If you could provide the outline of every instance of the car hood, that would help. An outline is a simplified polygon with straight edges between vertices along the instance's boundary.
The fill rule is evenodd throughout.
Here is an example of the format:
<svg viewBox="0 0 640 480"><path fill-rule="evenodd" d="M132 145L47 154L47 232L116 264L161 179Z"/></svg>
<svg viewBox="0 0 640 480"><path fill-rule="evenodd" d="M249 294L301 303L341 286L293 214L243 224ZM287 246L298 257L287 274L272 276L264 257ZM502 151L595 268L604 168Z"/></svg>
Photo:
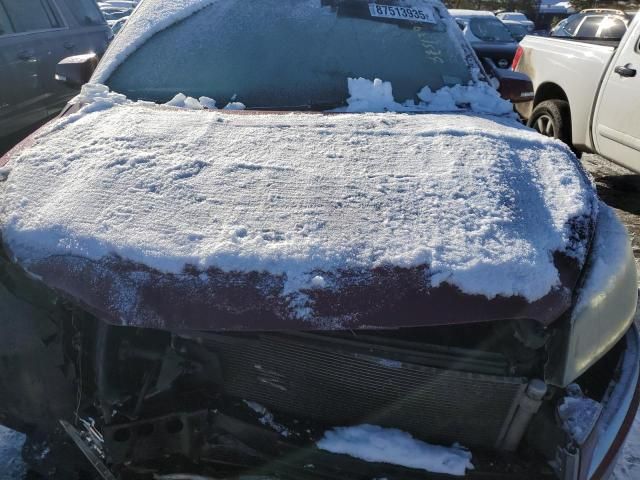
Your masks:
<svg viewBox="0 0 640 480"><path fill-rule="evenodd" d="M528 318L549 324L570 306L572 295L587 256L598 207L593 187L568 147L519 125L513 118L471 115L463 111L439 114L287 114L190 110L144 104L112 104L92 104L45 127L30 146L13 153L0 178L0 223L4 248L11 259L49 286L109 323L172 329L238 330L389 328Z"/></svg>

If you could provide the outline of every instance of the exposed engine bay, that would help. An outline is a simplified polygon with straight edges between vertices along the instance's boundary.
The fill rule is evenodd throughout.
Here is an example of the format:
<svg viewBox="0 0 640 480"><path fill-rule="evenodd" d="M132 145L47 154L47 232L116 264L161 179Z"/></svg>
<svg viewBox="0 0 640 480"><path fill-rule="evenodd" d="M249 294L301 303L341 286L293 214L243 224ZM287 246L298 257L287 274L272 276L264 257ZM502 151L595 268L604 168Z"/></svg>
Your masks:
<svg viewBox="0 0 640 480"><path fill-rule="evenodd" d="M446 446L458 442L471 450L475 467L468 478L494 478L498 471L500 478L563 478L573 440L557 420L557 405L567 392L544 381L554 330L525 320L462 325L386 330L312 332L256 332L252 333L171 331L108 325L45 289L36 280L5 267L0 288L2 315L14 341L0 353L2 397L0 401L1 422L36 436L56 431L81 449L98 479L178 478L169 475L197 475L207 478L233 478L237 475L262 475L268 478L371 478L382 475L388 478L441 478L437 475L385 464L374 464L322 451L315 446L327 428L365 423L401 429L425 441ZM624 347L623 340L576 382L585 395L599 401L605 394Z"/></svg>

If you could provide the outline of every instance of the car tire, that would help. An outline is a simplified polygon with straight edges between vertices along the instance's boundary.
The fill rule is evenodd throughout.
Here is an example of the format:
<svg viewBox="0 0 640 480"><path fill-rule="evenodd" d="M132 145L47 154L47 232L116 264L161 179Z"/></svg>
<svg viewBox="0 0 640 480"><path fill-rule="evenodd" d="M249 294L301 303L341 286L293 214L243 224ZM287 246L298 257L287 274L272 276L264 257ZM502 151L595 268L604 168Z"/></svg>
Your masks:
<svg viewBox="0 0 640 480"><path fill-rule="evenodd" d="M572 144L571 125L571 119L569 103L563 100L546 100L537 105L534 109L527 123L529 127L533 128L540 133L546 136L558 139L567 144L579 157L579 153Z"/></svg>

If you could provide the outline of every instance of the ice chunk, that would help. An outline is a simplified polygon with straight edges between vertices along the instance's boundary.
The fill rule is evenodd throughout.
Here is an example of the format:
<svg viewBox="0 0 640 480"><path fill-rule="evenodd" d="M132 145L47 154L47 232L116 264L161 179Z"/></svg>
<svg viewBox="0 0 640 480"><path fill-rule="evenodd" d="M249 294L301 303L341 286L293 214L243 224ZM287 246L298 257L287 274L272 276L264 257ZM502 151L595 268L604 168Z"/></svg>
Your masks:
<svg viewBox="0 0 640 480"><path fill-rule="evenodd" d="M216 102L214 99L204 96L202 96L198 99L203 108L210 109L212 110L217 108L216 106Z"/></svg>
<svg viewBox="0 0 640 480"><path fill-rule="evenodd" d="M563 427L580 446L586 439L596 422L602 410L602 405L596 401L583 395L580 388L577 384L573 384L566 387L569 395L564 398L562 403L558 409L559 416L563 423Z"/></svg>
<svg viewBox="0 0 640 480"><path fill-rule="evenodd" d="M246 109L246 107L243 103L239 102L230 102L223 108L226 110L242 110Z"/></svg>
<svg viewBox="0 0 640 480"><path fill-rule="evenodd" d="M465 475L466 470L475 468L471 462L472 454L466 449L456 444L450 447L432 445L415 438L410 434L397 429L385 428L373 425L364 424L359 426L341 427L325 432L324 437L316 443L319 448L333 453L344 454L370 462L382 462L437 473L442 473L459 476Z"/></svg>

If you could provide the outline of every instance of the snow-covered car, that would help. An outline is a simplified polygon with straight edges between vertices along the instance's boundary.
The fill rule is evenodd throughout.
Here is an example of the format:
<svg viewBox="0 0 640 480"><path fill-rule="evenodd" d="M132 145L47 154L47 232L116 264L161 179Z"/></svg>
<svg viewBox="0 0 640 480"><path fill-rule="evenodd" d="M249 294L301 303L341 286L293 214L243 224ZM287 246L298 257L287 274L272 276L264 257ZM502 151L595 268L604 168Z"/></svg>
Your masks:
<svg viewBox="0 0 640 480"><path fill-rule="evenodd" d="M470 43L479 57L482 59L488 58L499 68L508 68L514 57L518 44L508 29L492 12L486 11L471 10L449 9L450 14L455 18L465 37Z"/></svg>
<svg viewBox="0 0 640 480"><path fill-rule="evenodd" d="M627 233L611 209L599 201L594 186L567 145L520 125L509 102L500 97L448 10L438 1L296 0L232 0L144 0L118 34L82 92L59 117L0 159L0 392L0 422L40 439L62 428L104 478L232 478L244 471L247 478L434 478L434 474L513 479L599 479L609 471L638 407L638 335L632 321L637 301L636 269ZM65 77L81 79L86 65L81 57L64 63ZM511 78L499 85L504 95L519 98ZM49 454L32 458L56 458L55 442Z"/></svg>
<svg viewBox="0 0 640 480"><path fill-rule="evenodd" d="M497 18L503 21L510 21L517 22L525 27L529 31L527 32L532 32L535 28L534 22L529 19L524 13L520 12L503 12L496 14Z"/></svg>

